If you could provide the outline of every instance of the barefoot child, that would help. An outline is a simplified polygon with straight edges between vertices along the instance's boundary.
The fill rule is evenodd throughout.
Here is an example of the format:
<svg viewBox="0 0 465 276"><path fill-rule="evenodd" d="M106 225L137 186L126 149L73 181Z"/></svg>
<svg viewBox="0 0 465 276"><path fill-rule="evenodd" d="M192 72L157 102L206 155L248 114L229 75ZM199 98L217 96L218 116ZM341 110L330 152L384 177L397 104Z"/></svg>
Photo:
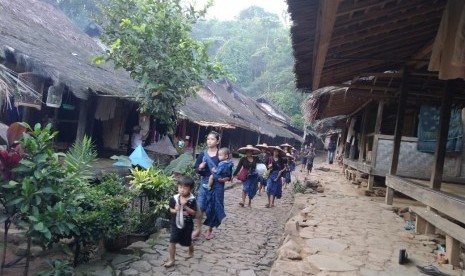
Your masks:
<svg viewBox="0 0 465 276"><path fill-rule="evenodd" d="M230 176L232 171L233 163L229 158L230 152L228 148L224 147L218 151L218 157L219 161L220 161L216 167L211 168L212 173L209 178L208 184L208 188L209 190L213 186L214 182L221 178L224 178ZM206 157L203 158L205 158L204 162L207 162Z"/></svg>
<svg viewBox="0 0 465 276"><path fill-rule="evenodd" d="M171 231L169 249L168 247L169 255L169 259L164 265L166 268L171 267L175 265L176 243L178 243L182 246L189 246L189 257L192 257L194 252L191 235L193 231L193 220L196 214L197 206L196 200L192 193L194 186L194 182L192 178L185 176L181 176L178 180L177 187L178 185L178 194L177 194L170 198L169 204L171 216Z"/></svg>

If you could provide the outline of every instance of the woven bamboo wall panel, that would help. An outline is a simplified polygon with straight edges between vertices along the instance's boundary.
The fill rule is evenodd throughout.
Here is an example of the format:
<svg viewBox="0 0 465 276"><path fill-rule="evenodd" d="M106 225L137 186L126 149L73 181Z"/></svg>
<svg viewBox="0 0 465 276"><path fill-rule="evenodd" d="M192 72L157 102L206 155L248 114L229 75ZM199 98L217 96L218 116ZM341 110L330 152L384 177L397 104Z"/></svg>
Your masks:
<svg viewBox="0 0 465 276"><path fill-rule="evenodd" d="M401 144L399 160L398 173L400 175L408 177L417 177L428 178L431 176L431 172L433 165L433 160L434 154L430 154L417 151L417 143L412 141L402 141ZM390 168L392 156L393 144L393 140L380 139L378 143L377 157L375 166L377 170L388 172ZM452 157L446 157L444 168L444 175L449 176L455 176L456 158ZM464 175L464 171L462 168L462 175Z"/></svg>

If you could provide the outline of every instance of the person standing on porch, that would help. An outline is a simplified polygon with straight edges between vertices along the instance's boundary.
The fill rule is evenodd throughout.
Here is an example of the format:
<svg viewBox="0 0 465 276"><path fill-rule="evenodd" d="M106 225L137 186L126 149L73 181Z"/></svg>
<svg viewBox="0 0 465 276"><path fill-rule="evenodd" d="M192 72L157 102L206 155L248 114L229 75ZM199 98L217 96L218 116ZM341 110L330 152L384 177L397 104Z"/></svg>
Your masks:
<svg viewBox="0 0 465 276"><path fill-rule="evenodd" d="M195 163L195 170L201 177L198 189L197 202L198 202L199 210L196 223L198 228L192 232L192 237L194 240L199 237L202 229L202 221L204 212L208 209L208 202L215 203L215 220L211 217L207 217L204 224L209 225L209 230L205 233L205 237L208 239L214 238L212 233L213 227L218 227L220 224L222 219L226 216L224 212L224 183L230 180L230 178L218 178L219 185L214 185L209 191L208 181L211 174L211 170L207 162L203 162L205 154L216 167L219 163L218 152L218 146L220 142L220 136L217 132L213 131L208 134L206 143L207 149L200 153Z"/></svg>
<svg viewBox="0 0 465 276"><path fill-rule="evenodd" d="M244 207L246 197L248 196L248 207L250 207L252 200L256 194L257 190L258 178L258 174L256 170L256 167L259 162L258 157L254 156L260 154L260 149L256 148L251 145L246 145L248 146L238 149L238 153L245 154L245 156L241 158L233 174L233 178L237 176L240 170L244 169L247 173L246 179L242 181L243 185L242 191L241 202L239 202L240 207Z"/></svg>

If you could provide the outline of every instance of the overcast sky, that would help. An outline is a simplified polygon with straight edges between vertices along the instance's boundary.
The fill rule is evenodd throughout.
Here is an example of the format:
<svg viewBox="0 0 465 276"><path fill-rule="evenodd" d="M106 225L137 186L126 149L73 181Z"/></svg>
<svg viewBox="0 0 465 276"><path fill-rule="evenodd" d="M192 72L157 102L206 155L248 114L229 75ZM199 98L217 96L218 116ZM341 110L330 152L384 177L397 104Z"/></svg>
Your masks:
<svg viewBox="0 0 465 276"><path fill-rule="evenodd" d="M266 11L271 12L277 14L281 19L283 10L287 10L287 5L285 0L214 0L214 6L210 8L208 13L207 18L216 18L220 20L231 20L238 15L240 11L245 9L253 5L263 7ZM197 2L201 4L202 0L199 0Z"/></svg>

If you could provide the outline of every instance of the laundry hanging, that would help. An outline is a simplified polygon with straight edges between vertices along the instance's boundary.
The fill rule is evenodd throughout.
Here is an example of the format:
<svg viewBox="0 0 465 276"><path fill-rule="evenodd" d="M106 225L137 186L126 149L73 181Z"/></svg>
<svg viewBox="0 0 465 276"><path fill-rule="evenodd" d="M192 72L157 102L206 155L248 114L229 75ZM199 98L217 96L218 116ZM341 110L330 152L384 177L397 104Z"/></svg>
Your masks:
<svg viewBox="0 0 465 276"><path fill-rule="evenodd" d="M437 140L437 134L439 130L439 121L440 117L439 108L435 106L430 106L422 105L419 113L418 134L417 150L422 152L433 153L435 152ZM462 148L463 130L462 126L461 113L460 109L453 109L451 112L451 116L449 126L448 137L446 145L446 152L461 152Z"/></svg>

